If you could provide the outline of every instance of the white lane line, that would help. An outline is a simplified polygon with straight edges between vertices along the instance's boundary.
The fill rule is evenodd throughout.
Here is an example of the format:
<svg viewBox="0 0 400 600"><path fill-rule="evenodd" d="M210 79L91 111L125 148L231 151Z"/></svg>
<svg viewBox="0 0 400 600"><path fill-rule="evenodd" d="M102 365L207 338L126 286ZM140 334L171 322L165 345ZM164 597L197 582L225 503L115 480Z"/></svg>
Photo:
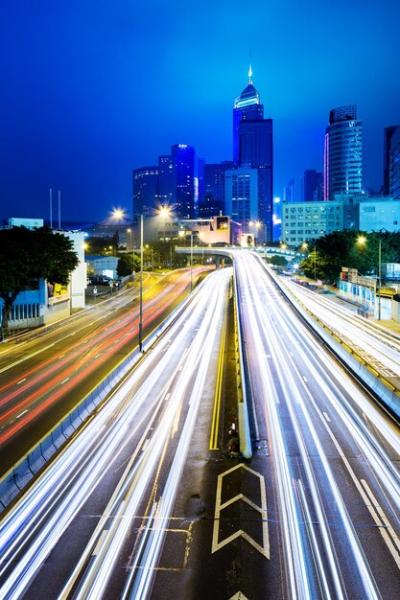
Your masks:
<svg viewBox="0 0 400 600"><path fill-rule="evenodd" d="M25 378L21 379L21 380L17 382L17 385L19 385L23 383L25 380L26 382L26 378Z"/></svg>
<svg viewBox="0 0 400 600"><path fill-rule="evenodd" d="M62 381L61 381L60 385L62 385L67 382L70 378L71 377L67 377Z"/></svg>
<svg viewBox="0 0 400 600"><path fill-rule="evenodd" d="M384 539L387 546L400 571L400 541L395 532L382 508L373 494L365 479L360 479L361 483L364 487L367 494L373 505L367 505L369 511L379 529L379 531Z"/></svg>
<svg viewBox="0 0 400 600"><path fill-rule="evenodd" d="M25 356L1 369L0 370L0 374L7 371L15 366L47 350L55 345L55 342L54 342L50 344L26 356Z"/></svg>
<svg viewBox="0 0 400 600"><path fill-rule="evenodd" d="M102 530L102 531L99 538L95 548L92 554L92 556L97 556L100 552L101 548L103 544L104 539L106 536L108 532L108 530Z"/></svg>
<svg viewBox="0 0 400 600"><path fill-rule="evenodd" d="M323 414L325 418L327 421L328 422L329 422L330 424L331 420L328 414L324 411L323 410Z"/></svg>
<svg viewBox="0 0 400 600"><path fill-rule="evenodd" d="M28 412L28 409L25 409L25 410L21 412L21 413L16 416L16 419L18 419L26 413Z"/></svg>
<svg viewBox="0 0 400 600"><path fill-rule="evenodd" d="M303 375L302 377L305 383L307 384L308 382L307 377Z"/></svg>

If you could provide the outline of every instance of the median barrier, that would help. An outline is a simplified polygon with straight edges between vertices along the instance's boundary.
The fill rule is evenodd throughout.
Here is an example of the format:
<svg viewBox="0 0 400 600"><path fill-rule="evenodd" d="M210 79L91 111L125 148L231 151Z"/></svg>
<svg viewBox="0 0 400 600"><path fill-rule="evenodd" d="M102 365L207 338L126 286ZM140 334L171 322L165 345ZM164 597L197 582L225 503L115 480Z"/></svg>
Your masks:
<svg viewBox="0 0 400 600"><path fill-rule="evenodd" d="M240 444L240 452L244 458L249 459L252 457L252 448L250 430L250 426L248 410L246 381L243 354L243 349L241 331L241 321L239 307L239 300L236 269L234 263L234 273L233 277L234 283L234 304L235 336L236 365L237 383L238 409L239 438Z"/></svg>
<svg viewBox="0 0 400 600"><path fill-rule="evenodd" d="M275 283L294 308L334 353L356 376L362 383L374 393L385 407L400 420L400 392L375 369L372 367L353 349L348 350L349 346L341 340L334 331L317 317L299 300L292 295L283 283L279 281L267 271L273 279Z"/></svg>
<svg viewBox="0 0 400 600"><path fill-rule="evenodd" d="M54 457L56 453L90 417L126 373L133 368L143 355L136 348L117 364L111 373L106 376L72 409L12 468L4 474L0 481L0 514L11 503L30 482L39 470ZM192 298L203 287L204 279L187 298L151 333L145 339L143 345L144 351L149 350L152 346L163 334L185 309ZM38 466L41 459L42 465L37 469L30 469L31 464ZM59 444L62 435L63 443Z"/></svg>

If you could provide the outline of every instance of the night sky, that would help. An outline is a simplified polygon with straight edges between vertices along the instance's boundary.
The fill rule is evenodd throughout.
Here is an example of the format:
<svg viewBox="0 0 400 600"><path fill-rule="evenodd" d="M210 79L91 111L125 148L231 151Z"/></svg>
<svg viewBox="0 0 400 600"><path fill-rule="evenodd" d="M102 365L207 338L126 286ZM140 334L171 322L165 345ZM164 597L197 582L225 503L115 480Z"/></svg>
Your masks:
<svg viewBox="0 0 400 600"><path fill-rule="evenodd" d="M297 183L305 168L322 169L323 135L330 107L354 102L364 123L365 185L380 189L382 177L382 146L384 126L400 123L400 82L399 69L400 3L396 0L265 0L261 2L203 0L199 2L116 0L43 1L15 0L2 4L0 20L0 216L48 217L48 187L62 190L64 218L72 220L97 220L105 218L112 206L121 205L131 210L131 169L156 162L159 154L168 152L172 143L192 143L200 156L210 162L232 158L232 102L246 84L248 62L253 64L254 80L265 107L265 116L274 118L275 144L275 194L281 195L284 184L294 176Z"/></svg>

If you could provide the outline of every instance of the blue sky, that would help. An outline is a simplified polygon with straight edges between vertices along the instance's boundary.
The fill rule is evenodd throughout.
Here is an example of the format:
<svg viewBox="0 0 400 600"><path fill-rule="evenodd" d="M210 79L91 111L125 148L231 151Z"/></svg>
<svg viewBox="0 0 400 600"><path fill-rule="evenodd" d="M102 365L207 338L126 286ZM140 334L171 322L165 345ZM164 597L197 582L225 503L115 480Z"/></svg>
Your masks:
<svg viewBox="0 0 400 600"><path fill-rule="evenodd" d="M322 168L323 135L330 107L355 102L364 124L365 152L365 184L377 188L381 186L383 127L400 123L400 90L398 37L400 32L400 4L392 0L335 0L270 0L252 3L203 0L199 2L150 1L140 4L133 0L12 1L2 7L0 15L0 216L48 216L48 187L62 190L64 216L69 219L103 219L114 204L131 208L131 168L156 162L158 154L168 152L171 143L192 143L200 156L211 162L232 158L231 113L233 100L245 85L248 62L253 63L254 83L261 94L266 116L274 118L275 164L275 193L281 195L283 185L293 177L298 181L305 168Z"/></svg>

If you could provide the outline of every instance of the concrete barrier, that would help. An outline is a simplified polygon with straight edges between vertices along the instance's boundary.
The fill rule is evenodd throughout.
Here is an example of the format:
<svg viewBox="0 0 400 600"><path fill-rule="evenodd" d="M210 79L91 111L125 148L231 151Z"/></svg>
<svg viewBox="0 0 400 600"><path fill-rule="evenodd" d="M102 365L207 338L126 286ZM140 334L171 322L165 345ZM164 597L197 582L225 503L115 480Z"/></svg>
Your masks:
<svg viewBox="0 0 400 600"><path fill-rule="evenodd" d="M243 357L243 351L241 327L241 322L239 306L239 299L237 283L237 276L234 264L234 274L233 278L234 284L234 308L235 330L235 348L237 357L236 362L237 385L238 399L238 418L240 446L240 452L244 458L249 459L252 457L252 449L248 408L247 397L246 376Z"/></svg>

